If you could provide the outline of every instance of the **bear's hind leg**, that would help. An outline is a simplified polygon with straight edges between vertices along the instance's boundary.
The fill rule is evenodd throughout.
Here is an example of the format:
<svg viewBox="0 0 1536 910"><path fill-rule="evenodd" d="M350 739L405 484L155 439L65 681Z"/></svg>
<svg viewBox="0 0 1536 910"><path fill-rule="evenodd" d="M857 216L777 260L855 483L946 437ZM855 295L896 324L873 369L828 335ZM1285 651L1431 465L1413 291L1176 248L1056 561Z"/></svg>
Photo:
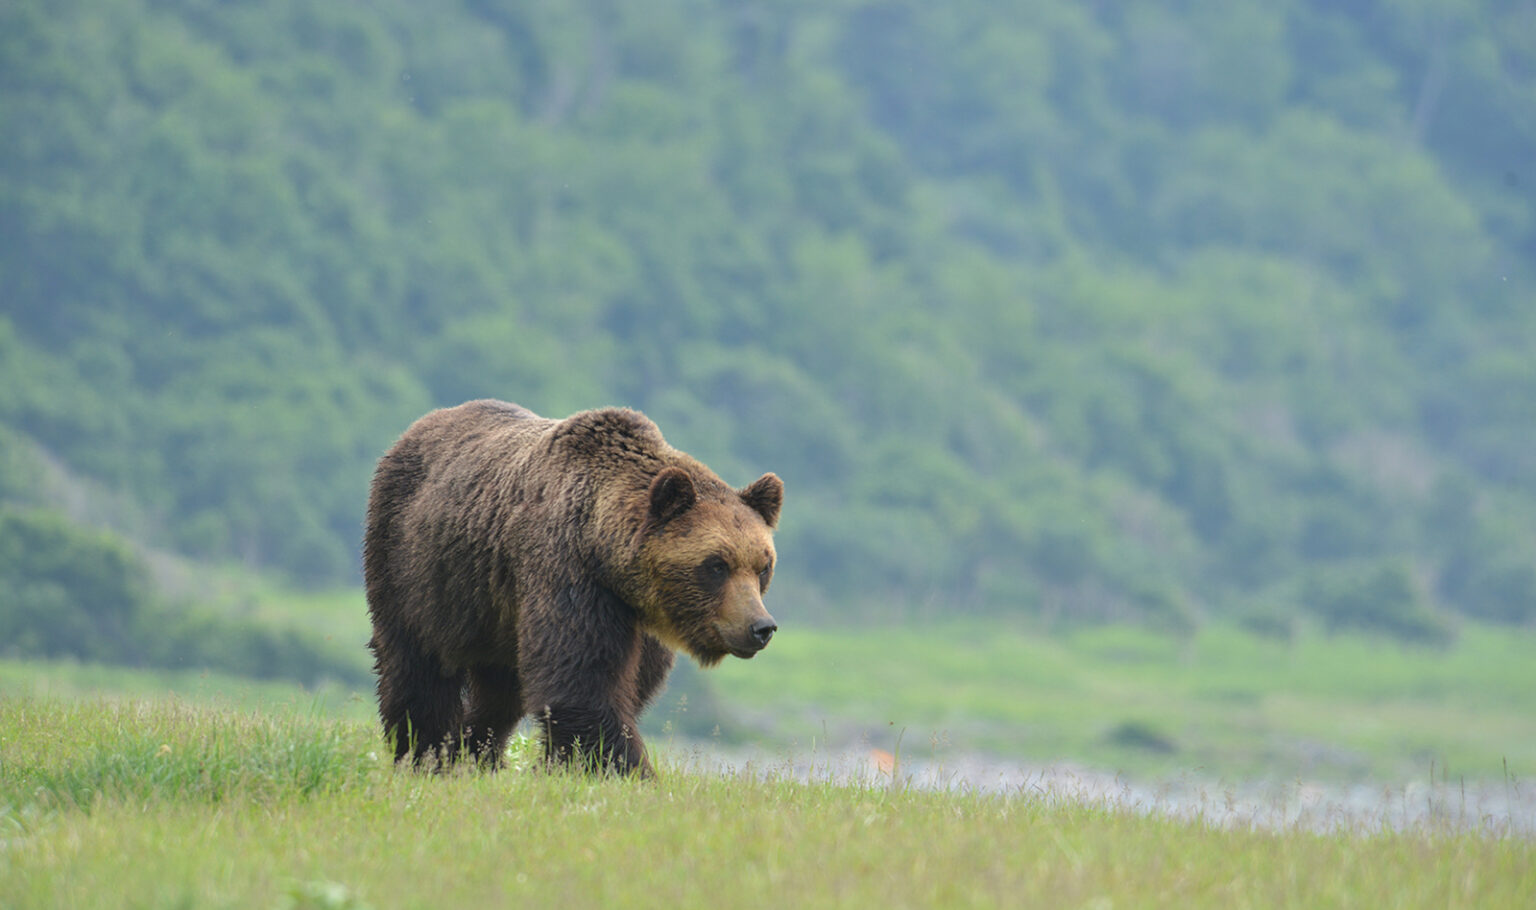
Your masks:
<svg viewBox="0 0 1536 910"><path fill-rule="evenodd" d="M456 757L463 710L464 674L447 675L438 660L396 637L385 642L376 631L375 648L377 657L379 713L386 737L393 743L396 763L411 753L416 766L432 755L443 765L452 763Z"/></svg>
<svg viewBox="0 0 1536 910"><path fill-rule="evenodd" d="M487 768L494 769L500 766L507 740L524 713L517 673L509 668L496 666L481 666L471 670L468 675L467 710L462 737L464 746L475 760Z"/></svg>

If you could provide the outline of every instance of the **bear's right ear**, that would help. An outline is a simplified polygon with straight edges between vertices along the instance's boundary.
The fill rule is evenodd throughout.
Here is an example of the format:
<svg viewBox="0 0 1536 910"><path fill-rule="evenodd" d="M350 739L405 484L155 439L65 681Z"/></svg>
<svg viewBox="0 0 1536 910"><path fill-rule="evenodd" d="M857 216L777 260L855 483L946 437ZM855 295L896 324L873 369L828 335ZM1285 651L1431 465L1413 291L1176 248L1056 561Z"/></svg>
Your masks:
<svg viewBox="0 0 1536 910"><path fill-rule="evenodd" d="M745 503L759 513L770 529L775 528L781 510L783 495L783 484L779 477L772 473L767 473L738 493Z"/></svg>
<svg viewBox="0 0 1536 910"><path fill-rule="evenodd" d="M690 475L681 468L670 466L660 471L650 485L650 520L657 525L664 524L685 513L695 505L698 497Z"/></svg>

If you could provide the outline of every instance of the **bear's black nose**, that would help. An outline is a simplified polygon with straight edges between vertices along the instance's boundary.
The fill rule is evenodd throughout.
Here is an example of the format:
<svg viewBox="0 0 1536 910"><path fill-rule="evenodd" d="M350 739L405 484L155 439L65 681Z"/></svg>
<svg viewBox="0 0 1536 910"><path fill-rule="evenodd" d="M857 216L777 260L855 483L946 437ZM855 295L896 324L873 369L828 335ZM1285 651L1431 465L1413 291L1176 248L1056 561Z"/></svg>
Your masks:
<svg viewBox="0 0 1536 910"><path fill-rule="evenodd" d="M758 643L759 648L767 646L777 628L776 623L769 618L756 621L751 628L751 634Z"/></svg>

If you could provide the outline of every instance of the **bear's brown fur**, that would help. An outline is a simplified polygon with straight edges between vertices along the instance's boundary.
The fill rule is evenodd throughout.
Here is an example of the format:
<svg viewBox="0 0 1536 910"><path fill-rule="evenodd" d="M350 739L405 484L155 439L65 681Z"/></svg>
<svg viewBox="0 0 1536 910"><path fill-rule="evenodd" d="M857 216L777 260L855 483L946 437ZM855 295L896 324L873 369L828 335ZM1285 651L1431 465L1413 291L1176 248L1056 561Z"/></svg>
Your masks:
<svg viewBox="0 0 1536 910"><path fill-rule="evenodd" d="M553 421L506 402L482 400L428 413L410 427L377 464L368 509L364 562L381 721L396 755L452 763L463 749L494 768L515 725L528 713L542 725L547 759L651 775L635 721L662 686L680 648L708 667L730 654L748 659L765 645L777 626L761 604L776 561L772 538L783 498L780 479L769 473L737 492L704 465L668 445L650 419L628 409L601 409Z"/></svg>

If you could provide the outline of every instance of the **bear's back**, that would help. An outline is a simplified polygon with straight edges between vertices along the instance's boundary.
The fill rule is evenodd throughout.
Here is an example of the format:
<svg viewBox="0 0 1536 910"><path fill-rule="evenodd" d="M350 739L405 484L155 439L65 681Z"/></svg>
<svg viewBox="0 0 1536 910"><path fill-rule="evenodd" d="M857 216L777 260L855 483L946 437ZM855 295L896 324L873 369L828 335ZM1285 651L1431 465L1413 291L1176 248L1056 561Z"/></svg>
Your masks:
<svg viewBox="0 0 1536 910"><path fill-rule="evenodd" d="M491 399L484 399L434 411L418 419L403 435L390 454L407 457L414 456L440 468L459 460L499 460L527 449L557 421L546 419L521 406Z"/></svg>

